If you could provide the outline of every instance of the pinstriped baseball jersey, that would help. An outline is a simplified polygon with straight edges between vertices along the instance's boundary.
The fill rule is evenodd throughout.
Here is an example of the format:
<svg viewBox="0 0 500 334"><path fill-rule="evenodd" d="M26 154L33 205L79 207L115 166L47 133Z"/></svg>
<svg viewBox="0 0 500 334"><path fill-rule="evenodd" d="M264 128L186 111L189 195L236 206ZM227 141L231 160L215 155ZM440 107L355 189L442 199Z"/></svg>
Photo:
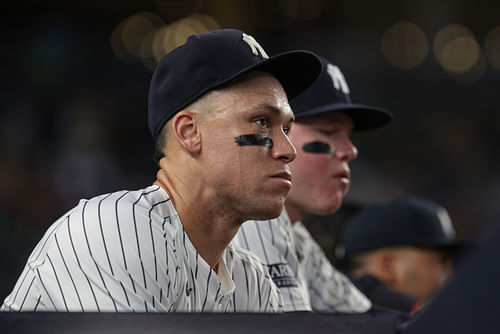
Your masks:
<svg viewBox="0 0 500 334"><path fill-rule="evenodd" d="M285 312L310 310L325 312L338 312L357 313L366 312L371 306L370 302L351 282L348 278L333 267L320 247L315 241L301 222L296 222L293 227L285 209L278 218L268 221L248 221L243 224L235 238L234 242L256 254L268 266L271 276L281 292Z"/></svg>
<svg viewBox="0 0 500 334"><path fill-rule="evenodd" d="M278 218L266 221L247 221L241 227L233 241L241 247L249 250L260 258L263 263L267 265L272 278L280 290L283 299L285 311L311 311L311 307L309 299L309 294L303 273L299 266L299 262L297 258L295 241L288 216L285 210Z"/></svg>
<svg viewBox="0 0 500 334"><path fill-rule="evenodd" d="M230 244L225 251L217 273L201 258L185 232L178 215L167 193L157 185L142 190L117 192L82 201L50 227L32 253L11 294L5 300L1 310L12 311L143 312L187 312L191 311L224 312L273 312L282 311L282 300L266 269L255 256Z"/></svg>
<svg viewBox="0 0 500 334"><path fill-rule="evenodd" d="M318 311L356 313L360 313L368 311L371 307L371 303L367 297L357 289L349 279L332 265L321 248L312 237L302 222L298 221L293 226L293 232L297 248L297 255L299 259L301 268L305 275L309 292L312 309Z"/></svg>

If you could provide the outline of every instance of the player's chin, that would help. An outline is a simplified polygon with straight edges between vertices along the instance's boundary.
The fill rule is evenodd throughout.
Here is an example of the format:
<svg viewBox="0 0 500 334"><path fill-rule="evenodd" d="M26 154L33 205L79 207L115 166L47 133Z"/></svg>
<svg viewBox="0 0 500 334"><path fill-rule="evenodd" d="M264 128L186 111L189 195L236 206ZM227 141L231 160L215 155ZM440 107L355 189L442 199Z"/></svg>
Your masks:
<svg viewBox="0 0 500 334"><path fill-rule="evenodd" d="M336 212L341 207L341 203L338 204L325 206L319 208L313 212L313 214L321 216L332 214Z"/></svg>
<svg viewBox="0 0 500 334"><path fill-rule="evenodd" d="M328 215L334 213L339 210L343 202L343 194L338 193L334 196L327 198L322 202L317 203L315 212L311 212L317 215Z"/></svg>
<svg viewBox="0 0 500 334"><path fill-rule="evenodd" d="M272 196L273 194L277 194L287 196L291 189L292 185L291 181L281 178L272 178L271 177L270 182L266 183L266 191Z"/></svg>
<svg viewBox="0 0 500 334"><path fill-rule="evenodd" d="M269 198L266 200L261 202L259 209L254 211L254 217L251 219L260 220L265 220L272 219L278 217L281 213L284 207L286 196L276 196L273 198Z"/></svg>

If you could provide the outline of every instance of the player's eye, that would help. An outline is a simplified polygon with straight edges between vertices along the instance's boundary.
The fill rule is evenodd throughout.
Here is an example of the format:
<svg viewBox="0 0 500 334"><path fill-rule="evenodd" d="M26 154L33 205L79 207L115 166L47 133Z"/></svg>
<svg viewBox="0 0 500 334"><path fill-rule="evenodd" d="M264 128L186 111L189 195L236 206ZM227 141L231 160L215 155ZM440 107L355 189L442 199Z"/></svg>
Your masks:
<svg viewBox="0 0 500 334"><path fill-rule="evenodd" d="M291 128L289 127L285 127L284 126L283 131L287 136L289 133Z"/></svg>
<svg viewBox="0 0 500 334"><path fill-rule="evenodd" d="M264 128L268 128L269 126L269 120L265 117L261 118L259 118L254 121L260 126Z"/></svg>
<svg viewBox="0 0 500 334"><path fill-rule="evenodd" d="M324 135L329 137L333 135L336 131L334 130L319 130L320 133Z"/></svg>

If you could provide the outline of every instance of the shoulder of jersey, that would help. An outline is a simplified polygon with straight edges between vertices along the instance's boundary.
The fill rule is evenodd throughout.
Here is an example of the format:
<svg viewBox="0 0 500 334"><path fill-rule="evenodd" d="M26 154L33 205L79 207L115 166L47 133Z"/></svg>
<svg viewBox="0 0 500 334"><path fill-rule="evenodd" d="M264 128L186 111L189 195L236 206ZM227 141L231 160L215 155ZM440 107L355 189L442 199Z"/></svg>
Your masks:
<svg viewBox="0 0 500 334"><path fill-rule="evenodd" d="M268 274L268 272L265 268L265 266L259 258L253 253L252 252L240 247L236 244L233 241L228 247L233 253L235 258L236 257L240 259L240 260L246 264L250 265L257 268L257 270L264 274Z"/></svg>
<svg viewBox="0 0 500 334"><path fill-rule="evenodd" d="M153 185L143 189L133 190L122 190L106 194L96 196L91 199L81 199L78 206L89 205L91 206L96 204L101 205L102 208L109 206L117 206L117 209L121 209L122 207L135 206L139 208L145 208L150 209L152 204L153 205L163 202L168 202L170 199L168 195L161 187ZM176 212L169 212L172 214Z"/></svg>
<svg viewBox="0 0 500 334"><path fill-rule="evenodd" d="M292 229L294 236L295 234L296 239L299 239L299 241L308 240L313 238L307 227L300 221L293 225Z"/></svg>

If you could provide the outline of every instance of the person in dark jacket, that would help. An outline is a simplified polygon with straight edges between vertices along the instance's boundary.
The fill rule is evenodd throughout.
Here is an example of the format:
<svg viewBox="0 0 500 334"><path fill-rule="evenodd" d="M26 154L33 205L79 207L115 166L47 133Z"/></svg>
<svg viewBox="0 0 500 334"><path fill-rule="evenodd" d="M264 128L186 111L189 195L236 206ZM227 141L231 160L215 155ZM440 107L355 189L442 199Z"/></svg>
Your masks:
<svg viewBox="0 0 500 334"><path fill-rule="evenodd" d="M338 264L352 279L355 284L375 305L412 313L416 311L421 304L429 300L443 285L451 274L453 256L462 244L455 239L455 232L450 218L446 210L438 204L430 200L411 196L409 196L387 201L382 201L364 208L345 225L336 249Z"/></svg>

